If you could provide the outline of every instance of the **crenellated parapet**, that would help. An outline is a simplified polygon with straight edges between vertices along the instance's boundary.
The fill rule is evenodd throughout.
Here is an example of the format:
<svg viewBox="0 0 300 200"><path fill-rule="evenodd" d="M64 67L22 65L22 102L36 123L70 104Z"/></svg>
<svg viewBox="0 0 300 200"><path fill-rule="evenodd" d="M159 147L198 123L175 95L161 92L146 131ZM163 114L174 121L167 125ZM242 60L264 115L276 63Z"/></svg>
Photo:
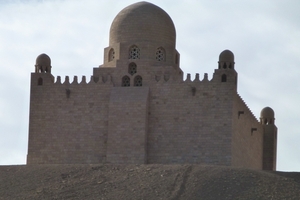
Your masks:
<svg viewBox="0 0 300 200"><path fill-rule="evenodd" d="M239 94L237 92L237 97L242 103L243 101L243 103L248 110L248 111L253 118L258 122L259 122L257 118L253 113L247 104Z"/></svg>
<svg viewBox="0 0 300 200"><path fill-rule="evenodd" d="M195 78L194 80L191 80L191 74L188 73L185 80L183 81L187 83L195 82L193 83L202 82L209 82L208 78L208 74L206 73L204 73L204 77L201 81L200 78L200 77L199 73L196 73Z"/></svg>
<svg viewBox="0 0 300 200"><path fill-rule="evenodd" d="M81 81L78 80L78 76L74 76L71 80L69 76L65 76L65 79L63 80L60 75L56 77L56 81L55 81L53 76L49 74L48 75L48 76L43 75L34 73L32 73L32 85L42 86L48 85L46 86L53 85L66 85L70 86L83 85L91 85L95 84L100 85L114 85L112 78L110 75L108 75L104 77L97 77L91 76L89 80L90 81L87 81L86 76L82 76Z"/></svg>
<svg viewBox="0 0 300 200"><path fill-rule="evenodd" d="M59 85L82 85L97 84L114 85L111 75L107 75L107 76L99 78L100 77L97 77L91 76L89 81L87 83L86 76L82 76L82 78L80 82L78 81L78 77L76 76L73 77L73 81L71 83L69 76L66 76L64 82L62 82L61 77L62 76L57 76L56 81L54 84Z"/></svg>

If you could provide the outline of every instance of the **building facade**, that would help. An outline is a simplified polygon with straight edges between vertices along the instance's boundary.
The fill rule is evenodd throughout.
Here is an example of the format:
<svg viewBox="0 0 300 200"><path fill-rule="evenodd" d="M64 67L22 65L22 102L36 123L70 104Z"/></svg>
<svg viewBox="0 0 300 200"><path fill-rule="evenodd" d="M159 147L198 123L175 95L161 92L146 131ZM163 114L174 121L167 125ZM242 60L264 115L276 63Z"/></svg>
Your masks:
<svg viewBox="0 0 300 200"><path fill-rule="evenodd" d="M270 107L263 108L259 122L237 92L237 81L238 75L235 69L234 55L229 49L220 53L218 65L214 72L212 79L208 80L207 73L201 78L198 73L193 81L188 73L185 81L180 66L180 56L176 48L176 31L172 20L164 10L148 2L139 2L125 8L117 15L112 23L110 30L109 46L104 49L104 63L93 70L93 74L89 80L83 77L80 83L75 75L72 81L67 76L62 83L60 76L55 79L51 72L51 60L48 55L42 54L36 58L35 72L31 74L29 137L27 164L80 164L101 163L124 164L159 164L190 163L220 165L272 170L276 170L276 159L277 129L274 123L274 112Z"/></svg>

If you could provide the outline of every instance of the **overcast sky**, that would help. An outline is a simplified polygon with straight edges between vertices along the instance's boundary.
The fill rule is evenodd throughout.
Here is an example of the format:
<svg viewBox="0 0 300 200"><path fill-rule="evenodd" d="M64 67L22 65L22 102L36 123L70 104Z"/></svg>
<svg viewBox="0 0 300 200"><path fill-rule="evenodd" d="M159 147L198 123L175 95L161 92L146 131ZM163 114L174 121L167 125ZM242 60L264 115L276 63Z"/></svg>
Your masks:
<svg viewBox="0 0 300 200"><path fill-rule="evenodd" d="M153 3L165 10L173 20L177 33L177 49L181 56L181 67L186 74L190 72L193 78L197 72L202 77L207 72L210 80L213 72L217 67L218 57L223 50L230 49L235 55L235 68L238 73L238 92L258 119L261 109L267 106L274 108L278 135L277 170L284 171L300 171L300 130L297 126L300 122L300 22L300 0L187 0L183 1L175 0L154 0L149 2ZM42 53L47 53L52 59L52 75L61 76L69 75L72 81L74 74L78 76L80 82L82 74L91 77L93 68L103 63L103 49L108 46L109 29L113 19L123 8L138 1L128 0L8 0L0 2L0 165L26 164L28 134L30 82L30 73L34 72L35 58Z"/></svg>

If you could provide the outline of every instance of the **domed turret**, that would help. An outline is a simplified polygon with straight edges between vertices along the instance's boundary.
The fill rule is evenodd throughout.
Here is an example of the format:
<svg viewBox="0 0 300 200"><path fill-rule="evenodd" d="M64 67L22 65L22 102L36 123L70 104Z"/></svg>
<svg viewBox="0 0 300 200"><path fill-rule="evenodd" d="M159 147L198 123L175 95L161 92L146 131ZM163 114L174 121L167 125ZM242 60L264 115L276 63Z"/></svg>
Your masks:
<svg viewBox="0 0 300 200"><path fill-rule="evenodd" d="M219 69L225 69L229 68L230 69L234 69L234 63L235 65L234 58L234 54L229 50L224 50L219 56Z"/></svg>
<svg viewBox="0 0 300 200"><path fill-rule="evenodd" d="M274 124L274 120L276 119L274 117L274 113L273 109L269 107L264 107L266 108L263 108L260 114L260 121L261 123L266 125L267 124Z"/></svg>
<svg viewBox="0 0 300 200"><path fill-rule="evenodd" d="M46 54L42 53L44 54L39 55L36 59L35 70L36 68L35 72L38 73L51 73L51 61L50 57Z"/></svg>
<svg viewBox="0 0 300 200"><path fill-rule="evenodd" d="M127 7L120 11L113 21L110 30L110 34L109 45L125 42L128 43L132 42L135 43L140 41L155 42L166 43L173 46L175 48L176 33L174 25L172 20L168 14L163 10L157 6L153 4L146 2L138 2Z"/></svg>

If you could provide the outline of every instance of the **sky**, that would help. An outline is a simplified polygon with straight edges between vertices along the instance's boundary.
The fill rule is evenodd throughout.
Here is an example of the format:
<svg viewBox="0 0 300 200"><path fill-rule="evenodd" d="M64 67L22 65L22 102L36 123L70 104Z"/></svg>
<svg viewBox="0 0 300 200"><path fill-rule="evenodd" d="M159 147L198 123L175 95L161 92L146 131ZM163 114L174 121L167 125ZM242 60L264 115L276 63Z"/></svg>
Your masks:
<svg viewBox="0 0 300 200"><path fill-rule="evenodd" d="M235 54L235 68L238 74L238 91L258 120L263 107L270 106L275 112L275 123L278 128L277 165L277 171L300 171L300 130L297 126L300 122L300 23L299 0L195 0L148 0L165 10L171 17L175 25L177 37L176 49L180 52L180 65L185 74L190 73L193 78L197 72L203 79L204 73L208 73L209 80L217 66L219 55L224 49L229 49ZM0 165L18 165L26 164L28 137L30 82L30 75L34 70L35 60L38 55L45 53L51 57L52 75L64 77L68 75L72 81L74 75L78 76L80 82L82 74L90 78L93 68L103 64L103 49L108 46L109 28L115 16L125 7L136 2L131 0L4 0L0 2L0 139Z"/></svg>

